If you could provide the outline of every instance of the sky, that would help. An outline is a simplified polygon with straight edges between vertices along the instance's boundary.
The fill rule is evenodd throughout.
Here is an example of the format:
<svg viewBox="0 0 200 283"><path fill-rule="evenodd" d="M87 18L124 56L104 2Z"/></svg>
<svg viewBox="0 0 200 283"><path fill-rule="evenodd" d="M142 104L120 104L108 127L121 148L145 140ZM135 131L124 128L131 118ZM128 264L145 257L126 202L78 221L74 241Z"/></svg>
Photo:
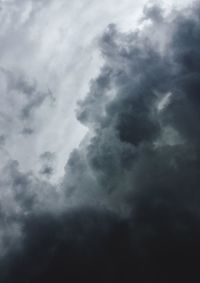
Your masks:
<svg viewBox="0 0 200 283"><path fill-rule="evenodd" d="M0 209L0 281L4 283L61 282L148 282L180 282L185 279L191 282L197 278L200 249L199 173L200 157L199 99L200 81L200 1L179 0L159 1L104 0L100 1L38 0L0 0L0 7Z"/></svg>
<svg viewBox="0 0 200 283"><path fill-rule="evenodd" d="M126 31L137 28L139 19L142 15L144 4L148 1L135 1L125 0L118 4L116 0L106 1L52 1L11 1L1 1L1 11L0 15L1 27L0 37L1 41L0 56L0 82L2 93L0 99L1 106L0 129L1 144L0 153L3 166L10 159L17 160L22 171L28 171L33 170L39 177L42 170L40 156L46 152L50 152L55 156L54 171L51 182L57 182L64 173L64 167L71 151L78 146L85 134L87 129L77 121L75 113L77 102L88 93L90 80L96 77L103 62L98 46L98 39L109 24L114 22L122 31ZM183 5L191 1L168 1L162 4L168 8Z"/></svg>

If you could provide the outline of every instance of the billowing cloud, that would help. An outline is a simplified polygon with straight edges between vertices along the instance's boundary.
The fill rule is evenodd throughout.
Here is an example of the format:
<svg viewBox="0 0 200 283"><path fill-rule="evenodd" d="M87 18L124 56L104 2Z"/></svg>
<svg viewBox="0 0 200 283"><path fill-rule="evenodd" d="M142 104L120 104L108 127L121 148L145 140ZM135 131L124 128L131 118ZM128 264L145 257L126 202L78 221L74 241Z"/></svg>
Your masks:
<svg viewBox="0 0 200 283"><path fill-rule="evenodd" d="M24 1L8 0L0 2L0 23L1 27L0 38L1 43L0 50L0 78L1 98L0 133L7 136L6 150L10 158L18 160L21 169L25 172L31 170L39 177L38 157L45 151L56 152L58 157L54 170L54 181L59 179L64 173L64 166L73 148L78 146L86 130L76 119L74 113L77 99L84 96L88 89L88 83L91 78L96 76L102 63L96 43L96 38L104 29L110 21L122 22L124 26L128 26L126 22L136 18L141 10L141 1L134 1L134 6L130 0L125 0L116 6L115 0L111 0L108 5L106 0L100 2L87 0L83 2L76 0L71 3L65 0L55 1L32 0ZM1 158L5 159L5 152L0 152ZM29 152L34 153L29 156Z"/></svg>
<svg viewBox="0 0 200 283"><path fill-rule="evenodd" d="M199 263L200 211L199 206L200 194L199 190L200 184L199 170L200 162L199 141L200 137L199 94L200 68L199 62L200 52L200 7L198 2L180 11L174 10L166 15L165 10L155 6L145 7L142 25L136 31L124 33L113 24L109 25L99 41L99 47L105 62L96 79L91 80L89 94L78 104L77 119L88 128L88 133L78 148L71 153L65 168L65 175L59 183L54 185L29 173L21 172L17 162L12 162L4 168L1 188L2 235L0 244L5 248L8 239L7 249L2 256L0 267L1 282L82 282L164 282L199 281ZM39 157L44 167L40 174L47 174L47 168L55 158L51 151L46 151Z"/></svg>

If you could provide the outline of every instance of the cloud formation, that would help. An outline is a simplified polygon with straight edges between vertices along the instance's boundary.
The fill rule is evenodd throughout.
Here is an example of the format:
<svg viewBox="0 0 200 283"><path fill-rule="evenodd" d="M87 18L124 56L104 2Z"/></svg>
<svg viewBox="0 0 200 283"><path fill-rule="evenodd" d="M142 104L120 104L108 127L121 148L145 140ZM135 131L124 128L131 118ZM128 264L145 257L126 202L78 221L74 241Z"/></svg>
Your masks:
<svg viewBox="0 0 200 283"><path fill-rule="evenodd" d="M199 194L200 180L199 174L200 158L199 144L200 138L199 94L200 88L200 7L198 2L182 11L173 10L167 17L159 6L145 7L142 27L134 32L125 33L119 31L115 25L110 24L98 43L105 62L98 77L92 80L87 98L79 102L76 118L90 130L78 149L72 152L65 168L65 175L60 184L55 186L36 178L33 174L21 173L16 162L12 163L4 169L5 174L2 185L1 227L5 234L0 238L9 240L9 244L3 241L3 246L9 247L2 258L0 266L0 282L82 282L164 282L199 281L200 225ZM52 158L52 153L47 152L40 157L49 163Z"/></svg>
<svg viewBox="0 0 200 283"><path fill-rule="evenodd" d="M7 152L0 150L0 156L4 161L10 158L18 161L22 170L27 172L31 170L39 177L38 157L45 151L56 152L58 157L54 170L54 181L59 179L64 173L64 166L73 148L78 146L86 130L75 118L74 111L77 100L87 92L89 80L97 74L101 63L96 44L96 38L104 29L111 20L126 25L126 21L138 14L141 9L141 0L134 1L134 6L131 0L125 0L116 6L115 0L110 0L109 5L106 0L92 2L88 0L81 2L77 0L71 2L63 0L58 1L30 0L2 0L0 4L0 23L1 27L0 38L1 43L0 50L0 81L1 95L0 99L1 107L0 122L0 135L5 134L7 142L5 148ZM29 152L34 153L29 156Z"/></svg>

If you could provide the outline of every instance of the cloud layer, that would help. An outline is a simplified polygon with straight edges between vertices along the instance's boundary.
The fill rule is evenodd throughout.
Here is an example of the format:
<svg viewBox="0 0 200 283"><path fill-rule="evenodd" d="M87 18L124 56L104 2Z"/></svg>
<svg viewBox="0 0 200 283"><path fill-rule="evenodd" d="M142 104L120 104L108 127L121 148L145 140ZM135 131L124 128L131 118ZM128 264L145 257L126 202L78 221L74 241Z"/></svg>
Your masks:
<svg viewBox="0 0 200 283"><path fill-rule="evenodd" d="M200 226L199 193L200 179L199 175L200 157L199 144L200 140L199 115L200 101L199 97L200 85L200 7L198 2L180 11L173 10L168 16L159 6L149 6L145 8L141 27L131 33L120 32L114 24L109 25L99 41L99 46L105 62L97 78L91 81L88 96L78 104L77 119L90 130L79 147L72 152L65 167L65 175L59 185L51 185L45 179L42 181L31 173L22 173L17 162L10 162L4 169L4 175L1 182L1 229L0 242L2 253L0 268L0 278L3 283L22 282L135 282L164 282L199 281ZM51 173L54 155L48 151L40 156L43 163L40 173L48 178ZM31 93L36 91L35 85L19 82L26 96L26 90ZM35 100L27 109L31 109L26 119L34 110ZM44 91L43 100L48 95Z"/></svg>

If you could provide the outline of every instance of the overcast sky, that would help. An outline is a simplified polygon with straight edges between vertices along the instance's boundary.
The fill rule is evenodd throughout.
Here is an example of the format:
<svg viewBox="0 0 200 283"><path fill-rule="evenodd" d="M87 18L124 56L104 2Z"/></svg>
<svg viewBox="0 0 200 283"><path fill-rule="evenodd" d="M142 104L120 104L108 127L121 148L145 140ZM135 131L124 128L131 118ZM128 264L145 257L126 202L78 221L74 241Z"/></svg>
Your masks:
<svg viewBox="0 0 200 283"><path fill-rule="evenodd" d="M0 82L1 90L0 103L1 107L0 116L0 143L1 167L10 159L18 161L22 171L33 170L36 175L41 171L41 164L40 155L47 151L54 154L54 181L63 175L66 162L71 151L78 146L87 129L76 120L75 111L77 101L88 93L90 79L94 78L98 73L103 61L97 43L98 39L109 24L114 23L118 25L121 30L126 31L135 29L141 16L146 0L140 1L125 0L120 2L115 0L105 1L77 1L51 0L45 1L39 0L35 1L23 0L18 1L12 0L1 0L0 5L0 23L1 27L0 34ZM176 1L170 0L163 3L166 8L183 5L191 1Z"/></svg>
<svg viewBox="0 0 200 283"><path fill-rule="evenodd" d="M68 282L107 283L152 282L156 283L199 282L200 243L200 147L200 6L199 1L183 0L152 1L142 0L93 0L0 0L0 283L64 283Z"/></svg>

